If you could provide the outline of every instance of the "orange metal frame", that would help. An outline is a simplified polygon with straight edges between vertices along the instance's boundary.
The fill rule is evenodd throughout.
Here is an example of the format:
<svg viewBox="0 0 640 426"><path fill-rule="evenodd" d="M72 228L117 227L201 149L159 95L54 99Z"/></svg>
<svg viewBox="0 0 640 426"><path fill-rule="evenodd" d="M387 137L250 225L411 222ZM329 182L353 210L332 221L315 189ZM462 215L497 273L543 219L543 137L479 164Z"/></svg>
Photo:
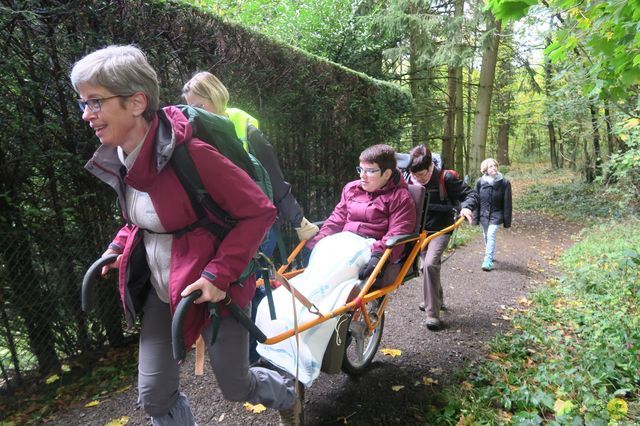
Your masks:
<svg viewBox="0 0 640 426"><path fill-rule="evenodd" d="M464 217L460 217L454 224L438 232L428 235L425 230L415 237L403 242L402 244L413 244L413 248L401 268L393 283L380 289L369 291L383 267L388 260L393 248L387 248L383 254L381 259L357 296L346 304L328 313L320 313L317 318L298 325L297 327L273 336L269 336L263 343L269 345L277 343L313 327L327 320L351 311L359 312L363 317L370 331L375 330L382 315L378 314L378 321L372 322L368 311L365 305L370 302L394 291L402 284L408 271L418 254L427 247L430 241L439 236L450 232L458 228L464 222ZM289 279L303 272L304 268L286 272L293 261L305 245L306 241L301 241L287 259L287 263L279 268L278 273ZM383 312L387 302L386 298L378 309L378 313Z"/></svg>

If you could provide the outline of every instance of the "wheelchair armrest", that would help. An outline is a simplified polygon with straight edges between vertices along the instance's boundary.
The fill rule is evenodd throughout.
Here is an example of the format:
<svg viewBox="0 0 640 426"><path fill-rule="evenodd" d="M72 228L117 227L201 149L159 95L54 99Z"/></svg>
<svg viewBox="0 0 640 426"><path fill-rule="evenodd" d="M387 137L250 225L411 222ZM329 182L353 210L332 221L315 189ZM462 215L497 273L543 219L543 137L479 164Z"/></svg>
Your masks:
<svg viewBox="0 0 640 426"><path fill-rule="evenodd" d="M409 234L397 235L389 238L386 242L386 247L388 248L392 248L396 246L411 240L413 239L417 239L419 236L419 234L415 233L411 234Z"/></svg>

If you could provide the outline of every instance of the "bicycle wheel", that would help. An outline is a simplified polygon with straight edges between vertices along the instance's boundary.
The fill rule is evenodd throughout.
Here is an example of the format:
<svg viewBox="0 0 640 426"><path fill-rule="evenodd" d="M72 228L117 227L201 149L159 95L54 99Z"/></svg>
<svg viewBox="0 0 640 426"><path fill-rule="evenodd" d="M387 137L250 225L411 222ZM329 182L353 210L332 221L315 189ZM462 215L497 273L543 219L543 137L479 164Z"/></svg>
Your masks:
<svg viewBox="0 0 640 426"><path fill-rule="evenodd" d="M370 320L375 323L379 319L376 327L371 331L368 328L361 312L357 311L353 313L349 321L345 349L345 353L342 365L342 370L348 374L359 375L368 369L376 353L381 340L384 326L384 312L377 312L382 299L377 299L367 303L367 309L369 313Z"/></svg>

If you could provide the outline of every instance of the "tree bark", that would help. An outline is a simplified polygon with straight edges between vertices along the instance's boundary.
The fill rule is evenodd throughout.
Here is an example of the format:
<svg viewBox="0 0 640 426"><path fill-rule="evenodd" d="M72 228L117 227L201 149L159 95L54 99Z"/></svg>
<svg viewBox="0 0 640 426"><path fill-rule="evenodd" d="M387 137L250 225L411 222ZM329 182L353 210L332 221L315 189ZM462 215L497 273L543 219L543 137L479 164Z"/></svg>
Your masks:
<svg viewBox="0 0 640 426"><path fill-rule="evenodd" d="M456 67L448 66L448 79L446 103L444 126L444 134L442 140L442 163L450 168L453 164L453 148L456 105L456 90L457 86L456 81Z"/></svg>
<svg viewBox="0 0 640 426"><path fill-rule="evenodd" d="M600 135L598 123L598 115L597 109L594 103L591 100L589 105L590 111L592 130L592 137L594 153L594 162L593 171L594 177L602 176L602 163L600 141ZM592 180L587 182L594 181Z"/></svg>
<svg viewBox="0 0 640 426"><path fill-rule="evenodd" d="M499 40L499 33L501 26L500 21L496 21L490 12L486 14L488 38L488 42L483 54L479 83L472 135L471 139L469 172L479 176L480 164L486 156L486 140L488 128L492 93L498 54Z"/></svg>
<svg viewBox="0 0 640 426"><path fill-rule="evenodd" d="M457 170L461 176L464 176L466 169L464 163L465 142L464 123L463 92L463 70L461 66L456 69L456 106L455 139L455 170Z"/></svg>

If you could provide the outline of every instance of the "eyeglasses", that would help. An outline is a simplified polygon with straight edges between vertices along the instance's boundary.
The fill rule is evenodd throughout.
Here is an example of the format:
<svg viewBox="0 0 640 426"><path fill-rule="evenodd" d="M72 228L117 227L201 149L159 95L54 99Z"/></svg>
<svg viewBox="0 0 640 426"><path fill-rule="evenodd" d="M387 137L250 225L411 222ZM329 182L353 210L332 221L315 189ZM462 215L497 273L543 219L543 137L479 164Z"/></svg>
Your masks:
<svg viewBox="0 0 640 426"><path fill-rule="evenodd" d="M381 168L373 169L367 168L369 169L367 169L357 166L356 169L357 172L360 176L363 172L364 173L370 176L373 175L378 172L381 172L382 170Z"/></svg>
<svg viewBox="0 0 640 426"><path fill-rule="evenodd" d="M113 96L102 98L98 98L88 99L84 102L81 98L77 100L78 105L81 112L84 113L87 107L88 107L91 112L95 113L100 111L104 102L111 99L115 98L124 97L129 97L132 95L113 95Z"/></svg>

